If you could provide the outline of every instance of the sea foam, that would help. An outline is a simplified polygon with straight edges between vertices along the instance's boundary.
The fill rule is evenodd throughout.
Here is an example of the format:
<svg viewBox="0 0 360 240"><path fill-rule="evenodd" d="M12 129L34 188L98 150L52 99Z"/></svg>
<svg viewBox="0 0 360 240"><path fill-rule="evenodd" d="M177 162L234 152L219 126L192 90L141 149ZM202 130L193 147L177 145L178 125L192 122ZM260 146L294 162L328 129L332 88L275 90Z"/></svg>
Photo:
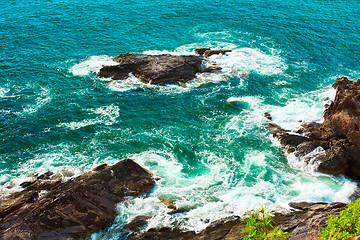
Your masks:
<svg viewBox="0 0 360 240"><path fill-rule="evenodd" d="M99 56L92 56L89 58L71 67L69 71L74 75L77 76L85 76L90 74L91 73L96 73L101 69L103 65L115 65L119 64L115 62L112 59L113 57L105 55L101 55Z"/></svg>
<svg viewBox="0 0 360 240"><path fill-rule="evenodd" d="M205 65L209 66L214 63L220 66L222 70L216 73L206 73L198 74L194 80L187 82L187 88L173 84L165 86L173 93L188 91L188 89L195 88L210 82L220 82L228 80L229 78L242 77L252 72L262 75L276 75L283 74L288 67L277 53L269 48L269 54L257 48L239 47L232 43L215 41L210 42L205 42L201 44L189 44L181 46L172 51L168 50L146 50L142 54L157 55L165 54L178 55L195 55L194 49L201 47L209 47L213 49L229 49L233 51L225 54L214 55L210 57L205 61ZM69 71L76 76L86 76L98 72L103 65L117 65L110 56L103 55L101 56L93 56L71 67ZM103 79L109 82L110 89L120 92L145 88L151 88L164 90L164 86L155 86L143 83L134 76L130 74L128 79L120 81L113 81L104 77Z"/></svg>

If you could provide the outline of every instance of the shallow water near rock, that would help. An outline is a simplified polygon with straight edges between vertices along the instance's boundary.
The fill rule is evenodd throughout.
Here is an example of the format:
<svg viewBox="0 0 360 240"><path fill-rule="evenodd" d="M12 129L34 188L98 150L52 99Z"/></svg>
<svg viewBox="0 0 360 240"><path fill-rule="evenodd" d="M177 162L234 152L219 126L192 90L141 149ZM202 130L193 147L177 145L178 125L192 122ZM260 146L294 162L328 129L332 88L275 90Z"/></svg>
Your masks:
<svg viewBox="0 0 360 240"><path fill-rule="evenodd" d="M257 207L259 203L268 204L273 208L284 206L290 201L348 201L357 185L348 179L316 173L287 155L272 136L263 113L268 112L272 115L274 122L285 128L296 129L304 121L314 120L321 121L326 98L334 98L334 91L330 86L337 77L346 76L351 80L360 78L359 17L359 2L354 0L346 1L250 1L151 1L107 2L57 0L42 2L32 0L25 2L6 1L0 11L1 35L0 71L1 75L0 96L0 175L0 193L5 194L13 190L8 186L19 184L29 175L38 172L67 170L78 175L102 163L112 164L124 158L131 158L161 178L155 189L143 197L122 203L119 207L120 214L115 222L106 229L92 236L93 239L119 239L123 225L137 215L152 215L148 227L166 225L198 230L203 229L212 220L244 212ZM151 85L140 82L130 74L127 80L118 82L97 77L97 71L104 65L114 64L111 58L123 53L194 55L193 49L202 47L221 49L232 49L231 53L210 56L210 60L223 68L220 73L200 74L185 87L177 85ZM168 215L169 209L159 200L159 196L174 200L178 207L190 207L190 212Z"/></svg>

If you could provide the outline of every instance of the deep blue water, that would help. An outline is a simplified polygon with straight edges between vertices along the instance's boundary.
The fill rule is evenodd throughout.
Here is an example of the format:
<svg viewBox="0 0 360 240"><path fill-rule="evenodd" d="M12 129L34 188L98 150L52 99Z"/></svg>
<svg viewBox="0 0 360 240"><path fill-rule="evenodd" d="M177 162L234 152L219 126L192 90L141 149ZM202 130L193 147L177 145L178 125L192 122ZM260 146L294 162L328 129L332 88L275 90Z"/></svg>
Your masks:
<svg viewBox="0 0 360 240"><path fill-rule="evenodd" d="M154 215L150 224L176 224L189 228L199 229L207 225L201 219L213 219L234 214L240 214L260 203L283 205L292 200L325 201L348 201L355 187L354 183L344 178L336 178L316 173L285 153L272 138L262 114L267 110L273 115L274 121L284 127L295 128L299 120L321 120L325 98L335 96L330 87L337 77L346 76L353 81L360 77L360 2L356 0L342 1L290 1L286 0L264 1L137 1L72 1L68 0L38 1L15 1L5 0L0 9L0 130L0 184L21 179L34 172L51 170L56 171L67 169L78 174L104 162L113 163L127 157L132 158L162 178L157 187L150 195L119 206L122 215L100 238L109 239L117 234L124 220L128 220L137 214ZM111 57L123 53L148 53L193 54L196 47L229 48L234 51L226 56L216 56L212 59L224 68L221 74L199 76L185 88L178 86L151 86L139 83L134 78L117 83L98 78L96 72L103 63L110 63ZM169 217L157 196L172 198L180 206L192 206L193 210L181 216Z"/></svg>

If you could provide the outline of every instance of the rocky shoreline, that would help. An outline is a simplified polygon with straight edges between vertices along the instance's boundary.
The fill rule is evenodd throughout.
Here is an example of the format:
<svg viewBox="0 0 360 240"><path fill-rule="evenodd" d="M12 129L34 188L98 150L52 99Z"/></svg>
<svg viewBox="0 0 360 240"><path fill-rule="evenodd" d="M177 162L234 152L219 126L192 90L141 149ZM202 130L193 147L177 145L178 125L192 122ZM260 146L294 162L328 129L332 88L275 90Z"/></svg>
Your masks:
<svg viewBox="0 0 360 240"><path fill-rule="evenodd" d="M128 158L112 166L104 164L97 167L91 171L80 176L64 182L51 172L35 176L33 180L22 183L23 190L9 195L0 201L0 239L82 239L103 228L113 220L118 213L116 204L129 198L133 198L151 190L155 185L155 180L152 174ZM272 122L267 124L273 132L273 136L278 139L287 152L293 154L301 161L313 166L318 171L336 176L343 175L358 181L360 177L360 81L353 82L344 77L337 79L333 86L336 90L336 98L325 111L323 123L305 123L300 130L294 132L284 129ZM228 217L211 223L202 232L187 231L174 227L149 228L145 232L149 216L138 216L124 227L124 233L128 233L128 239L240 239L245 225L244 220L239 216ZM329 213L336 216L347 206L343 203L319 203L299 202L289 204L290 210L284 213L278 212L272 212L275 224L292 234L291 239L316 239L327 222ZM121 55L116 58L131 65L131 61L163 60L171 56L155 56ZM179 61L184 63L188 61L199 64L202 57L220 53L207 49L197 49L199 56L189 58L182 56ZM188 210L177 209L175 204L168 199L160 200L172 210L168 214L181 213ZM271 113L265 113L265 117L272 121ZM182 77L181 81L187 81Z"/></svg>
<svg viewBox="0 0 360 240"><path fill-rule="evenodd" d="M24 190L11 194L0 202L0 239L8 240L13 239L83 239L101 229L114 220L118 213L116 205L130 198L136 197L152 189L156 185L153 175L130 159L125 159L112 166L104 164L97 167L91 171L80 176L64 182L54 179L54 173L48 172L37 176L34 180L22 183ZM137 216L121 230L129 240L150 239L238 239L243 235L242 231L246 225L240 216L232 216L212 222L202 232L187 231L174 227L151 228L145 231L147 222L152 216ZM329 214L338 215L340 211L346 208L346 203L316 203L300 202L298 203L289 203L291 210L285 212L272 212L275 225L281 227L293 235L291 239L305 239L310 236L318 235L321 228L326 224ZM169 205L173 210L167 214L181 213L183 209L178 209L170 199L162 199L163 203Z"/></svg>
<svg viewBox="0 0 360 240"><path fill-rule="evenodd" d="M268 123L273 132L273 136L278 139L287 152L294 154L298 160L313 166L317 171L336 176L343 175L358 181L360 180L360 128L360 79L355 82L350 81L345 77L337 79L333 86L336 90L336 95L335 99L325 111L323 123L312 122L303 124L302 128L296 132L293 132L282 128L274 123ZM271 120L271 115L267 113L264 115Z"/></svg>
<svg viewBox="0 0 360 240"><path fill-rule="evenodd" d="M130 159L125 159L112 166L104 164L97 167L91 171L80 176L69 180L65 182L57 181L51 181L51 174L40 175L38 178L31 182L25 182L23 191L11 194L0 202L0 239L7 240L14 239L82 239L102 228L112 221L118 215L117 204L129 198L138 196L154 187L155 181L152 174L147 171ZM40 192L47 192L42 197L40 197Z"/></svg>

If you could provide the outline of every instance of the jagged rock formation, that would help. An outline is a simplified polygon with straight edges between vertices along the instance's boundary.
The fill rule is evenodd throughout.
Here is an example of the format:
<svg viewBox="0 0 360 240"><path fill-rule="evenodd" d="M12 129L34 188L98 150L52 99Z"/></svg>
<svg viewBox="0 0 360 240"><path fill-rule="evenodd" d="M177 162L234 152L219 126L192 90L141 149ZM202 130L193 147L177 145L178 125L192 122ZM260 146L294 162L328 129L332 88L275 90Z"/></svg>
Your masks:
<svg viewBox="0 0 360 240"><path fill-rule="evenodd" d="M129 54L122 54L112 59L120 64L113 66L104 66L100 69L99 74L100 77L110 77L114 80L123 80L128 78L130 73L145 83L156 84L173 82L177 82L183 84L195 78L197 73L210 72L214 72L222 69L218 66L214 65L206 68L202 68L202 63L203 59L215 54L224 54L231 51L229 50L211 50L207 48L206 49L197 51L201 55L178 56L166 54L162 55Z"/></svg>
<svg viewBox="0 0 360 240"><path fill-rule="evenodd" d="M128 197L136 197L145 192L149 191L155 184L152 174L147 171L131 160L126 159L112 166L104 164L99 166L92 171L65 182L56 181L49 185L45 186L45 182L38 178L35 182L26 183L26 188L21 192L9 196L0 202L0 239L6 240L15 239L78 239L83 238L96 231L104 227L113 220L118 213L116 204L124 200ZM48 190L44 196L39 198L40 191Z"/></svg>
<svg viewBox="0 0 360 240"><path fill-rule="evenodd" d="M269 125L273 130L274 137L278 138L289 153L293 153L303 161L316 165L318 171L325 173L336 175L343 175L348 176L356 180L360 180L360 83L360 79L356 82L349 81L345 76L337 79L333 86L336 90L336 95L335 99L325 111L323 123L305 123L301 131L294 133L281 128L275 124L271 123Z"/></svg>
<svg viewBox="0 0 360 240"><path fill-rule="evenodd" d="M291 240L310 239L316 239L320 232L327 222L329 213L338 216L340 212L346 208L346 204L342 203L316 203L301 202L297 203L291 203L288 205L294 209L287 213L274 213L275 226L281 226L283 230L291 233L292 235ZM244 236L242 232L246 225L246 224L239 216L233 216L227 218L221 219L212 223L205 229L199 233L195 233L194 231L182 231L182 229L165 227L159 228L153 228L141 233L136 231L130 235L128 239L135 240L151 239L164 240L172 239L181 240L196 240L200 239L207 240L216 240L220 239L229 240L237 240Z"/></svg>

